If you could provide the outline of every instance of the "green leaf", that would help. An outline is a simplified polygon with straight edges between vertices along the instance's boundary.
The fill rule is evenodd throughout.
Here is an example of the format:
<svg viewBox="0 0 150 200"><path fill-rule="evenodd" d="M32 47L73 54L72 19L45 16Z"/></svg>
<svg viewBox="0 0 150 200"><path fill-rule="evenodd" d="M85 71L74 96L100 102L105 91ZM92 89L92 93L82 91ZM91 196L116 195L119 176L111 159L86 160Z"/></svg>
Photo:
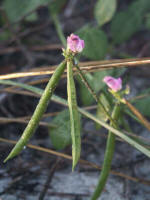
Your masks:
<svg viewBox="0 0 150 200"><path fill-rule="evenodd" d="M103 59L105 56L107 52L108 48L108 42L106 34L101 30L97 29L99 28L94 28L90 26L85 26L76 33L79 35L83 40L84 38L85 43L85 47L82 53L85 56L91 59L96 60Z"/></svg>
<svg viewBox="0 0 150 200"><path fill-rule="evenodd" d="M78 76L76 77L79 83L79 91L80 95L79 95L81 100L84 105L90 105L94 100L91 94L88 90L85 85L81 79L81 78L82 77ZM94 81L94 78L92 74L89 73L85 74L85 77L87 81L90 85L90 87L91 85L93 89L93 86L92 81Z"/></svg>
<svg viewBox="0 0 150 200"><path fill-rule="evenodd" d="M26 20L27 21L32 22L37 20L38 18L38 17L37 13L33 12L35 13L32 13L25 18Z"/></svg>
<svg viewBox="0 0 150 200"><path fill-rule="evenodd" d="M134 13L128 12L118 12L116 16L114 18L111 25L111 30L113 42L116 44L119 44L127 40L135 33L139 30L142 24L142 19L140 15L135 15Z"/></svg>
<svg viewBox="0 0 150 200"><path fill-rule="evenodd" d="M150 30L150 14L149 12L146 16L146 18L145 25L148 30Z"/></svg>
<svg viewBox="0 0 150 200"><path fill-rule="evenodd" d="M27 0L5 0L3 4L4 8L9 20L11 21L9 22L15 22L19 20L26 15L40 6L45 4L49 2L51 2L51 0L29 0L31 1Z"/></svg>
<svg viewBox="0 0 150 200"><path fill-rule="evenodd" d="M97 2L95 6L94 14L97 21L99 25L100 26L101 26L106 23L110 21L112 18L116 10L117 4L116 0L97 0Z"/></svg>
<svg viewBox="0 0 150 200"><path fill-rule="evenodd" d="M2 41L10 39L11 35L12 35L10 31L8 30L6 30L0 33L0 41Z"/></svg>
<svg viewBox="0 0 150 200"><path fill-rule="evenodd" d="M80 121L78 109L77 104L76 94L76 90L74 81L73 76L73 65L72 61L68 61L67 64L67 85L68 103L70 115L71 128L72 144L72 157L73 161L72 168L73 171L77 163L80 158L81 146L80 126Z"/></svg>
<svg viewBox="0 0 150 200"><path fill-rule="evenodd" d="M111 110L111 106L108 98L104 93L101 93L99 97L100 101L103 105L108 113L110 114ZM107 116L105 111L104 110L104 109L101 104L98 103L97 111L97 115L98 119L99 119L106 122L108 120L108 116ZM96 124L96 128L99 129L102 127L98 124Z"/></svg>
<svg viewBox="0 0 150 200"><path fill-rule="evenodd" d="M133 11L134 13L135 11L137 15L138 13L142 15L143 18L144 16L144 14L148 11L150 11L150 1L148 0L137 0L132 3L131 4L129 7L129 9Z"/></svg>
<svg viewBox="0 0 150 200"><path fill-rule="evenodd" d="M6 85L10 85L20 87L33 92L37 94L42 95L43 91L42 89L32 86L22 83L16 82L17 81L5 80L0 80L0 84Z"/></svg>
<svg viewBox="0 0 150 200"><path fill-rule="evenodd" d="M70 144L71 144L71 134L70 121L70 117L68 109L67 109L63 111L58 114L52 121L57 127L55 128L50 128L49 130L49 134L51 141L53 145L57 150L61 150L63 149Z"/></svg>
<svg viewBox="0 0 150 200"><path fill-rule="evenodd" d="M149 9L150 11L150 1L148 0L137 0L135 1L129 5L128 9L125 11L118 12L113 19L111 25L111 30L113 42L116 44L119 44L127 40L131 37L138 31L139 31L141 27L143 22L144 15Z"/></svg>

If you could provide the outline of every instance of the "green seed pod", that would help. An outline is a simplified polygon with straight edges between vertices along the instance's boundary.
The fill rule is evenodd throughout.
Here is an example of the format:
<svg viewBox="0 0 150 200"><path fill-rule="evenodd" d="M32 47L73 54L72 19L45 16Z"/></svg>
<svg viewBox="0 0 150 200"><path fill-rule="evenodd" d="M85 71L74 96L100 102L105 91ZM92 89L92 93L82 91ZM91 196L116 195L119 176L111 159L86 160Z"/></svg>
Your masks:
<svg viewBox="0 0 150 200"><path fill-rule="evenodd" d="M58 66L48 83L44 91L36 108L31 119L28 124L21 137L6 159L3 161L5 162L10 159L14 157L20 153L27 144L30 138L31 138L35 131L39 123L39 122L47 107L53 93L65 69L66 65L66 61L64 61Z"/></svg>

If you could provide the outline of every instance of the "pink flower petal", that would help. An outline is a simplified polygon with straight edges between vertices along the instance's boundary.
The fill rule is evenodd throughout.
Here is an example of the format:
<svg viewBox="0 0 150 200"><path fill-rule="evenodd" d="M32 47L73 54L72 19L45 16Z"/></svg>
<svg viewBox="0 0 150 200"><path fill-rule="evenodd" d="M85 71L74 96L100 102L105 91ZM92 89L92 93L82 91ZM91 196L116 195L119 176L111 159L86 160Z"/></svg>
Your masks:
<svg viewBox="0 0 150 200"><path fill-rule="evenodd" d="M107 85L108 87L112 89L112 90L116 92L122 89L122 79L120 77L116 79L110 76L105 76L103 80Z"/></svg>
<svg viewBox="0 0 150 200"><path fill-rule="evenodd" d="M83 50L84 46L84 40L82 40L79 38L80 37L74 34L72 34L68 37L67 38L67 48L71 50L72 52L77 53L81 52Z"/></svg>

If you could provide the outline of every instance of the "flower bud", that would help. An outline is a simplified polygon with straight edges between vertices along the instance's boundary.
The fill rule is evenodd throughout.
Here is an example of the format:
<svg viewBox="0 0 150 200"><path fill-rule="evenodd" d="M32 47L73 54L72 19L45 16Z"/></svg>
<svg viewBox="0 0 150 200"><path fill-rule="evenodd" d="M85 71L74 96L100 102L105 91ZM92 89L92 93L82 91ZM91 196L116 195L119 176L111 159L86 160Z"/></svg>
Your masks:
<svg viewBox="0 0 150 200"><path fill-rule="evenodd" d="M122 89L122 80L123 79L119 78L116 79L110 76L105 76L103 80L107 85L110 89L111 88L114 92L116 92Z"/></svg>
<svg viewBox="0 0 150 200"><path fill-rule="evenodd" d="M78 53L82 51L84 47L84 40L81 40L79 37L79 36L72 34L71 35L67 37L67 49L71 50L73 53Z"/></svg>

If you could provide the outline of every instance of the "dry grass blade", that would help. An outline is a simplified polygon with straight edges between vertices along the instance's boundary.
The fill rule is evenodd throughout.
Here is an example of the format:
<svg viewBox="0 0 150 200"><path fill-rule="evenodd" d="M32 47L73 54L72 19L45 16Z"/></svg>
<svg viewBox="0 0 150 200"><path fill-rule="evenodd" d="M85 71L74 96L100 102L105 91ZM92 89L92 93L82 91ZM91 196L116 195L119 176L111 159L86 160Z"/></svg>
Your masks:
<svg viewBox="0 0 150 200"><path fill-rule="evenodd" d="M18 91L18 90L3 88L5 89L1 89L0 92L6 92L14 94L18 94L22 95L35 97L38 98L41 96L32 92L26 91Z"/></svg>
<svg viewBox="0 0 150 200"><path fill-rule="evenodd" d="M40 151L44 152L60 157L70 160L72 160L72 156L68 155L63 153L57 152L53 150L42 147L37 146L30 144L28 144L27 147ZM134 177L129 176L122 173L121 173L111 170L110 173L117 176L127 179L132 181L137 182L150 186L150 182L149 180L145 180L140 178ZM81 164L92 167L93 168L101 170L101 166L98 165L88 161L81 159L79 161L80 165ZM18 141L3 139L5 138L0 138L0 141L3 142L11 144L16 144L17 142Z"/></svg>
<svg viewBox="0 0 150 200"><path fill-rule="evenodd" d="M45 44L47 45L44 45L40 46L42 45L37 45L29 47L28 49L32 51L45 51L49 50L47 51L52 50L61 50L62 46L61 44ZM22 50L18 47L6 47L8 48L0 49L0 55L6 54L8 53L12 53L17 52Z"/></svg>
<svg viewBox="0 0 150 200"><path fill-rule="evenodd" d="M150 58L139 58L137 59L127 59L103 61L97 61L81 63L79 65L81 70L85 72L92 72L106 69L117 68L128 66L126 67L132 67L142 65L150 64ZM14 73L3 75L0 76L0 79L10 79L23 77L30 76L34 76L49 75L54 73L56 67L54 65L53 67L49 67L41 68L40 72L39 70L38 72L37 69L32 69L32 71L19 73ZM76 72L76 69L75 70Z"/></svg>
<svg viewBox="0 0 150 200"><path fill-rule="evenodd" d="M50 113L47 113L43 114L42 118L50 117L55 116L59 114L59 112L54 112ZM19 119L23 120L27 120L31 118L33 116L28 115L30 116L19 117ZM18 118L17 117L17 119L18 119Z"/></svg>
<svg viewBox="0 0 150 200"><path fill-rule="evenodd" d="M131 100L129 101L133 102L137 100L139 100L145 98L150 97L150 92L149 94L137 95L139 96L132 97L127 100Z"/></svg>
<svg viewBox="0 0 150 200"><path fill-rule="evenodd" d="M130 105L130 101L129 103L126 99L125 102L128 107L135 115L142 123L150 132L150 122L136 109L131 103Z"/></svg>
<svg viewBox="0 0 150 200"><path fill-rule="evenodd" d="M116 60L100 61L94 61L92 65L92 62L87 62L83 64L81 62L79 66L81 66L81 70L83 70L82 66L84 66L84 69L88 71L95 70L99 69L99 70L103 69L118 68L127 66L128 67L133 67L137 66L142 65L150 64L150 58L148 57L149 58L144 58L128 59L120 59Z"/></svg>
<svg viewBox="0 0 150 200"><path fill-rule="evenodd" d="M34 72L29 72L15 73L10 74L2 75L0 77L1 80L6 79L11 79L23 77L32 76L44 75L48 74L52 74L55 72L52 70L50 71L42 71L38 72L40 71Z"/></svg>
<svg viewBox="0 0 150 200"><path fill-rule="evenodd" d="M21 123L26 124L30 121L28 120L27 120L16 118L12 118L0 117L0 124L11 123ZM47 126L52 126L52 125L48 123L44 122L40 122L39 125L42 126L49 127ZM53 127L57 127L55 126L53 126Z"/></svg>
<svg viewBox="0 0 150 200"><path fill-rule="evenodd" d="M35 85L39 84L46 83L49 81L49 78L43 78L43 79L31 81L30 82L26 82L26 84L31 85ZM10 90L13 89L20 87L18 86L10 86L4 89L8 90L7 89L9 90L10 88Z"/></svg>

